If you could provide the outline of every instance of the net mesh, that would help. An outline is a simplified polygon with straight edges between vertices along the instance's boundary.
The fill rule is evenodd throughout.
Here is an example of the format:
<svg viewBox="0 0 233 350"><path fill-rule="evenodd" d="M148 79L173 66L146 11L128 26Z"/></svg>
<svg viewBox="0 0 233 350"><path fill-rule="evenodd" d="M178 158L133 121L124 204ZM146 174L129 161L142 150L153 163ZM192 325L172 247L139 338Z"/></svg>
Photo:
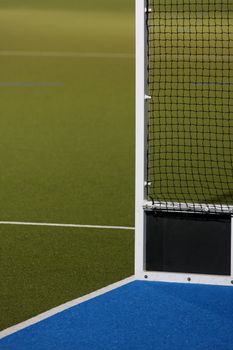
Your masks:
<svg viewBox="0 0 233 350"><path fill-rule="evenodd" d="M233 125L233 0L148 0L147 27L147 47L148 95L152 98L148 99L147 164L147 194L149 199L163 209L190 207L194 210L208 209L222 211L232 211L233 199L233 162L232 147Z"/></svg>

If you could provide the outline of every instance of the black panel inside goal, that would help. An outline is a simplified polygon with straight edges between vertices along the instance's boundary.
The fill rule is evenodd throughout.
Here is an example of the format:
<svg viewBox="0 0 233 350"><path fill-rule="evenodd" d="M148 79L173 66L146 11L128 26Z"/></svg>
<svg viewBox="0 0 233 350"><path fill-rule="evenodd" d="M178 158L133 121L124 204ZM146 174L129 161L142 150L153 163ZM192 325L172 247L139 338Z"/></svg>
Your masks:
<svg viewBox="0 0 233 350"><path fill-rule="evenodd" d="M231 275L231 216L196 214L158 213L150 211L146 212L146 271L152 271L190 273L217 275Z"/></svg>

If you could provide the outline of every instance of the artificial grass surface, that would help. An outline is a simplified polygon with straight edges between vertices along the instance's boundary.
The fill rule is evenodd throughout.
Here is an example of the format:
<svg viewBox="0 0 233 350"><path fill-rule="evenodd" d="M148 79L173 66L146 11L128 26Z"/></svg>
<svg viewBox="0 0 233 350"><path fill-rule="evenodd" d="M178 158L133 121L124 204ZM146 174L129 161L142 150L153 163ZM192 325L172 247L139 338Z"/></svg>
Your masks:
<svg viewBox="0 0 233 350"><path fill-rule="evenodd" d="M1 203L0 220L19 221L31 221L134 226L134 57L120 59L114 58L102 58L52 57L32 56L18 57L11 53L7 56L2 55L2 51L59 52L124 53L134 55L134 22L133 13L126 12L123 2L115 2L116 7L106 6L104 13L96 2L89 2L90 6L69 6L70 2L46 2L9 1L0 3L0 102L1 107L0 128L0 152L1 164L0 187ZM133 234L128 232L116 232L100 233L95 231L16 227L0 227L0 263L1 285L0 328L4 328L65 302L133 274ZM108 12L116 8L121 3L123 10L118 12Z"/></svg>
<svg viewBox="0 0 233 350"><path fill-rule="evenodd" d="M0 57L0 73L3 87L0 83L0 101L1 107L0 136L1 140L0 153L2 167L1 178L1 196L4 206L1 212L1 220L15 220L120 225L133 225L134 205L134 60L130 58L122 59L112 59L45 57L16 57ZM132 17L124 17L123 22L114 14L104 22L104 15L88 14L89 25L85 27L86 19L78 15L59 12L57 20L52 16L54 12L48 13L44 23L44 12L36 11L28 13L9 11L9 18L0 13L0 32L10 30L6 35L0 35L1 44L4 49L57 51L102 52L133 52L133 24ZM58 83L59 86L20 86L16 87L4 86L4 82L9 83ZM54 20L56 27L50 32L46 24L50 25ZM8 26L18 21L20 28Z"/></svg>
<svg viewBox="0 0 233 350"><path fill-rule="evenodd" d="M50 9L42 8L37 10L28 8L18 9L8 9L0 6L0 34L1 46L0 51L5 50L47 51L84 52L121 52L134 54L134 13L122 12L118 13L97 11L86 11L82 10L78 11L62 10L58 8ZM31 58L31 61L38 62L35 58ZM17 65L18 57L15 61Z"/></svg>
<svg viewBox="0 0 233 350"><path fill-rule="evenodd" d="M1 279L0 298L1 302L0 311L0 330L4 329L63 303L74 299L115 282L133 274L133 249L134 241L133 232L123 231L99 230L30 227L30 228L11 226L13 227L0 226L1 258L0 271Z"/></svg>
<svg viewBox="0 0 233 350"><path fill-rule="evenodd" d="M120 12L127 11L133 11L135 3L134 0L110 0L112 1L106 0L87 0L83 1L79 0L23 0L1 0L1 7L14 8L30 8L41 9L39 8L48 9L58 9L56 8L65 9L77 10L84 9L90 11L116 11Z"/></svg>

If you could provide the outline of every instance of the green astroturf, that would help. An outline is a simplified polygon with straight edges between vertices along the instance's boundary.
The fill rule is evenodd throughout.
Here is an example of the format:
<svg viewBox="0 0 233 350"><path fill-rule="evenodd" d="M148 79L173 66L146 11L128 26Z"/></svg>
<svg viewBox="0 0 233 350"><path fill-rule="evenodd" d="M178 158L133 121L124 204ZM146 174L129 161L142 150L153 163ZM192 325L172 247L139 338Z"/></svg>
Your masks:
<svg viewBox="0 0 233 350"><path fill-rule="evenodd" d="M0 57L0 99L1 109L0 132L1 143L0 147L1 171L0 187L2 201L1 220L39 221L119 225L133 225L134 201L134 58L115 59L32 57ZM87 15L60 12L54 17L49 13L37 11L7 11L7 15L4 11L0 15L0 40L2 49L12 50L84 52L113 52L133 53L134 47L133 16L120 15L88 14L88 20L90 24L86 26ZM59 86L1 86L1 84L14 82L54 84Z"/></svg>
<svg viewBox="0 0 233 350"><path fill-rule="evenodd" d="M14 8L30 8L41 9L39 8L48 9L65 9L78 10L82 9L92 11L118 11L120 12L125 11L129 12L130 11L134 11L134 4L135 4L134 0L85 0L86 1L80 0L1 0L1 7Z"/></svg>
<svg viewBox="0 0 233 350"><path fill-rule="evenodd" d="M13 324L20 322L63 303L74 299L115 282L133 274L133 247L134 241L132 232L113 231L109 230L104 231L80 229L46 228L0 227L1 255L0 273L1 279L0 298L1 302L0 311L0 330L4 329Z"/></svg>
<svg viewBox="0 0 233 350"><path fill-rule="evenodd" d="M112 58L30 57L4 56L0 55L0 104L1 108L0 129L0 155L1 163L0 186L1 203L0 220L29 221L134 226L134 58ZM14 227L0 227L0 272L1 276L0 295L0 328L4 328L29 318L41 312L131 275L133 271L133 232L103 232L85 230ZM100 8L94 1L86 2L86 6L68 6L77 2L47 1L23 2L10 1L0 4L0 51L116 53L134 54L134 13L126 10L123 2L115 2L102 11L106 2L102 1Z"/></svg>

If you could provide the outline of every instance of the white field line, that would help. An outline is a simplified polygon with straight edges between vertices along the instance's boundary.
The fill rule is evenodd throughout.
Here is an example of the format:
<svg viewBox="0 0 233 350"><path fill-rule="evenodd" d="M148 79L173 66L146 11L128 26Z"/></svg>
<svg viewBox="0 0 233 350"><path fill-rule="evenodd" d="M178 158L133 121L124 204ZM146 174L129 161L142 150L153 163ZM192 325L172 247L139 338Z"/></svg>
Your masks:
<svg viewBox="0 0 233 350"><path fill-rule="evenodd" d="M124 53L92 52L70 52L42 51L31 51L11 50L0 50L0 56L11 57L45 57L66 58L99 58L120 59L133 59L136 55L128 53Z"/></svg>
<svg viewBox="0 0 233 350"><path fill-rule="evenodd" d="M0 332L0 339L2 339L17 332L29 327L49 318L66 310L73 307L92 299L112 291L131 282L135 281L135 277L133 276L123 280L96 291L87 295L71 301L63 304L48 311L34 317L28 320L11 327L8 328Z"/></svg>
<svg viewBox="0 0 233 350"><path fill-rule="evenodd" d="M31 226L39 226L56 227L75 228L82 228L99 229L103 229L122 230L129 230L133 231L135 229L134 227L114 226L109 226L93 225L73 224L69 224L51 223L47 223L31 222L27 222L9 221L0 221L0 225L12 225Z"/></svg>

